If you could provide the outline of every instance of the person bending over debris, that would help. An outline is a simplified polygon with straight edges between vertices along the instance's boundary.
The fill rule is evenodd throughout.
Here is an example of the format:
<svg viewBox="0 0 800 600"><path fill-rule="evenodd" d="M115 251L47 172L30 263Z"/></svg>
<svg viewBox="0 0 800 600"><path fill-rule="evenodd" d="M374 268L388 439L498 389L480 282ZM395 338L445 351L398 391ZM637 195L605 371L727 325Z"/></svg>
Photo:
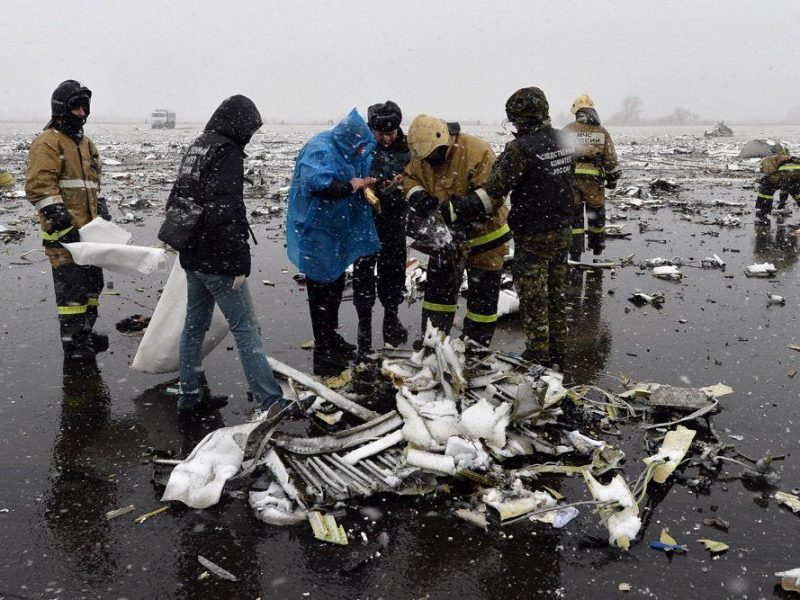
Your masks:
<svg viewBox="0 0 800 600"><path fill-rule="evenodd" d="M318 134L299 151L290 187L287 217L287 251L289 259L306 276L309 307L315 344L313 361L314 373L321 376L338 375L355 355L355 346L345 341L338 332L338 312L342 297L346 268L359 258L374 254L381 248L370 208L361 191L376 184L375 178L369 176L376 139L363 119L354 108L350 114L332 129Z"/></svg>
<svg viewBox="0 0 800 600"><path fill-rule="evenodd" d="M508 220L515 238L514 281L519 293L526 342L525 359L550 367L556 365L563 367L566 341L566 293L568 270L567 256L571 241L571 226L573 214L573 182L574 160L568 145L551 126L548 103L544 94L538 87L518 89L506 102L506 115L516 129L515 139L509 142L493 168L485 189L492 197L503 197L510 193L511 209Z"/></svg>
<svg viewBox="0 0 800 600"><path fill-rule="evenodd" d="M61 243L80 242L79 229L99 215L110 220L105 200L98 197L100 186L101 164L97 147L83 132L83 127L90 113L91 91L73 79L60 83L51 96L51 119L31 145L26 171L26 196L38 211L45 251L51 265L64 357L82 360L95 358L96 354L108 350L108 336L92 331L98 315L98 299L104 285L103 271L99 267L75 265L70 253Z"/></svg>
<svg viewBox="0 0 800 600"><path fill-rule="evenodd" d="M369 354L372 350L372 309L375 302L376 292L384 308L383 331L384 342L393 346L399 346L407 341L408 332L398 318L398 309L405 295L406 227L408 207L400 183L403 170L410 156L406 137L400 126L402 115L400 107L391 100L384 103L370 106L368 110L368 124L377 141L370 173L377 181L375 191L380 203L374 208L373 217L381 245L379 253L360 258L355 262L353 277L354 303L358 316L358 350L361 355Z"/></svg>
<svg viewBox="0 0 800 600"><path fill-rule="evenodd" d="M283 402L282 391L267 360L247 281L251 268L249 237L252 233L249 228L243 196L245 147L263 122L254 103L246 96L236 95L223 101L213 114L202 133L189 147L181 162L178 175L167 203L174 198L189 198L203 207L203 215L192 233L192 240L179 254L181 266L185 269L187 280L187 312L180 343L180 389L177 405L179 413L190 414L217 409L228 403L225 396L211 396L204 377L202 343L211 321L215 303L219 306L231 328L249 386L258 405L256 417L277 413Z"/></svg>
<svg viewBox="0 0 800 600"><path fill-rule="evenodd" d="M606 128L602 126L593 102L588 95L580 95L573 103L571 111L575 116L575 121L565 126L564 131L570 133L573 138L576 164L574 184L574 205L572 246L570 252L570 258L578 262L584 249L584 209L586 213L586 225L588 229L588 247L592 250L594 255L600 255L605 247L605 199L604 186L609 189L614 189L621 174L618 165L618 159L612 139Z"/></svg>
<svg viewBox="0 0 800 600"><path fill-rule="evenodd" d="M492 195L484 189L496 157L490 145L477 137L461 132L459 124L420 114L410 125L408 138L412 157L405 170L403 184L410 208L410 220L418 222L434 211L439 211L452 232L454 241L440 249L429 251L421 328L423 336L429 319L435 327L448 334L453 324L465 265L468 273L467 312L463 327L463 335L487 347L491 343L495 328L503 262L511 235L507 220L508 210L502 196ZM410 230L412 238L419 233Z"/></svg>
<svg viewBox="0 0 800 600"><path fill-rule="evenodd" d="M772 211L774 192L780 192L778 207L783 210L790 193L796 203L800 204L800 158L784 153L766 157L761 162L760 170L763 175L757 180L758 186L756 202L756 221L762 224L769 224L768 217Z"/></svg>

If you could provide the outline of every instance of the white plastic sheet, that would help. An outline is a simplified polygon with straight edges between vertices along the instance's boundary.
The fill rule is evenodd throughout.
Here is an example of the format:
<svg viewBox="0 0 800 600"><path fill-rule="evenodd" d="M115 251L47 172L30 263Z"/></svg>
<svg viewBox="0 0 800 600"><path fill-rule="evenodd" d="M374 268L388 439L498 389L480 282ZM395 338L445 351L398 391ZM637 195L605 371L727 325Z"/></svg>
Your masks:
<svg viewBox="0 0 800 600"><path fill-rule="evenodd" d="M149 275L157 271L166 271L168 264L165 249L131 245L91 242L77 242L75 243L62 244L72 255L74 262L79 265L87 265L96 266L114 272L130 275Z"/></svg>
<svg viewBox="0 0 800 600"><path fill-rule="evenodd" d="M248 436L262 423L255 421L235 426L220 428L208 434L194 449L191 454L173 469L161 501L179 501L190 507L202 509L214 505L219 501L225 482L239 472L244 456L244 451Z"/></svg>
<svg viewBox="0 0 800 600"><path fill-rule="evenodd" d="M131 243L132 238L132 234L121 227L100 217L97 217L79 229L80 239L81 242L90 242L120 244L126 245Z"/></svg>
<svg viewBox="0 0 800 600"><path fill-rule="evenodd" d="M187 284L185 272L176 260L160 298L134 358L131 368L138 371L155 374L177 371L179 363L179 345L186 314L187 298ZM229 331L229 326L218 306L215 306L211 324L203 341L203 352L206 356L222 341Z"/></svg>

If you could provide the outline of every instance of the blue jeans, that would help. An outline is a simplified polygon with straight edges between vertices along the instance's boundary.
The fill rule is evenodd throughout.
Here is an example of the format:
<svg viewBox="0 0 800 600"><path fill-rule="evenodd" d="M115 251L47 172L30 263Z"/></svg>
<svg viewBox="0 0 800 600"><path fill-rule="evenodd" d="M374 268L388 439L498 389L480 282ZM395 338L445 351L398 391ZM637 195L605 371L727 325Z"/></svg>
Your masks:
<svg viewBox="0 0 800 600"><path fill-rule="evenodd" d="M203 359L202 346L205 335L210 325L215 303L219 306L227 321L234 337L246 378L256 401L262 410L283 398L281 387L275 379L262 344L260 328L255 317L252 301L247 281L238 289L231 288L235 277L186 271L187 283L187 312L180 343L179 373L180 377L180 388L178 406L191 407L199 401L203 376Z"/></svg>

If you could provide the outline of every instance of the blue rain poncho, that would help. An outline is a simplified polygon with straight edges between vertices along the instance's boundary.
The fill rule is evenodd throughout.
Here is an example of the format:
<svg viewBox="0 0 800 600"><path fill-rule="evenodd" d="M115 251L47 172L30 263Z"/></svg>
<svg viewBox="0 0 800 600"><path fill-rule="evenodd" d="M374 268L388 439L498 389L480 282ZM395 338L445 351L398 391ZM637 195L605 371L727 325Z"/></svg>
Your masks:
<svg viewBox="0 0 800 600"><path fill-rule="evenodd" d="M328 188L334 180L349 182L354 176L363 178L369 175L376 140L362 117L354 110L331 130L319 133L302 148L298 155L290 188L287 218L287 251L290 261L311 280L326 283L333 282L358 258L373 254L381 248L372 216L372 208L359 191L338 199L323 199L312 194ZM356 151L363 145L364 151L360 154Z"/></svg>

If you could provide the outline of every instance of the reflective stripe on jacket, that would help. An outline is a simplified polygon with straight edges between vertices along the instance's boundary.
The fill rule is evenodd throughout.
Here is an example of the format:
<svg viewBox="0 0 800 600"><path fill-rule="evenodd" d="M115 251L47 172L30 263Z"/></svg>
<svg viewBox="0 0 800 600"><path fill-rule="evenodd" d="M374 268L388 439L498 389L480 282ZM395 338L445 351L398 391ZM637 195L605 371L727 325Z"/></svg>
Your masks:
<svg viewBox="0 0 800 600"><path fill-rule="evenodd" d="M563 131L571 137L574 148L576 160L575 176L581 176L602 177L617 170L619 166L617 154L611 137L606 128L601 125L595 125L574 121L564 127Z"/></svg>
<svg viewBox="0 0 800 600"><path fill-rule="evenodd" d="M75 226L80 228L97 216L97 199L100 187L101 165L96 145L85 135L78 144L69 136L51 127L39 134L32 143L28 159L26 174L26 195L28 199L38 211L51 204L63 203L70 213ZM71 263L71 254L61 247L47 247L46 252L54 266ZM48 224L40 212L39 216L43 233Z"/></svg>
<svg viewBox="0 0 800 600"><path fill-rule="evenodd" d="M406 193L419 185L442 203L448 202L451 198L464 196L483 187L488 180L496 158L490 144L475 136L461 132L451 134L451 143L444 163L435 167L417 158L412 158L405 170L403 185ZM493 271L501 270L511 234L507 224L508 209L503 198L491 198L486 196L491 213L486 220L472 226L467 232L467 245L469 251L468 266Z"/></svg>

